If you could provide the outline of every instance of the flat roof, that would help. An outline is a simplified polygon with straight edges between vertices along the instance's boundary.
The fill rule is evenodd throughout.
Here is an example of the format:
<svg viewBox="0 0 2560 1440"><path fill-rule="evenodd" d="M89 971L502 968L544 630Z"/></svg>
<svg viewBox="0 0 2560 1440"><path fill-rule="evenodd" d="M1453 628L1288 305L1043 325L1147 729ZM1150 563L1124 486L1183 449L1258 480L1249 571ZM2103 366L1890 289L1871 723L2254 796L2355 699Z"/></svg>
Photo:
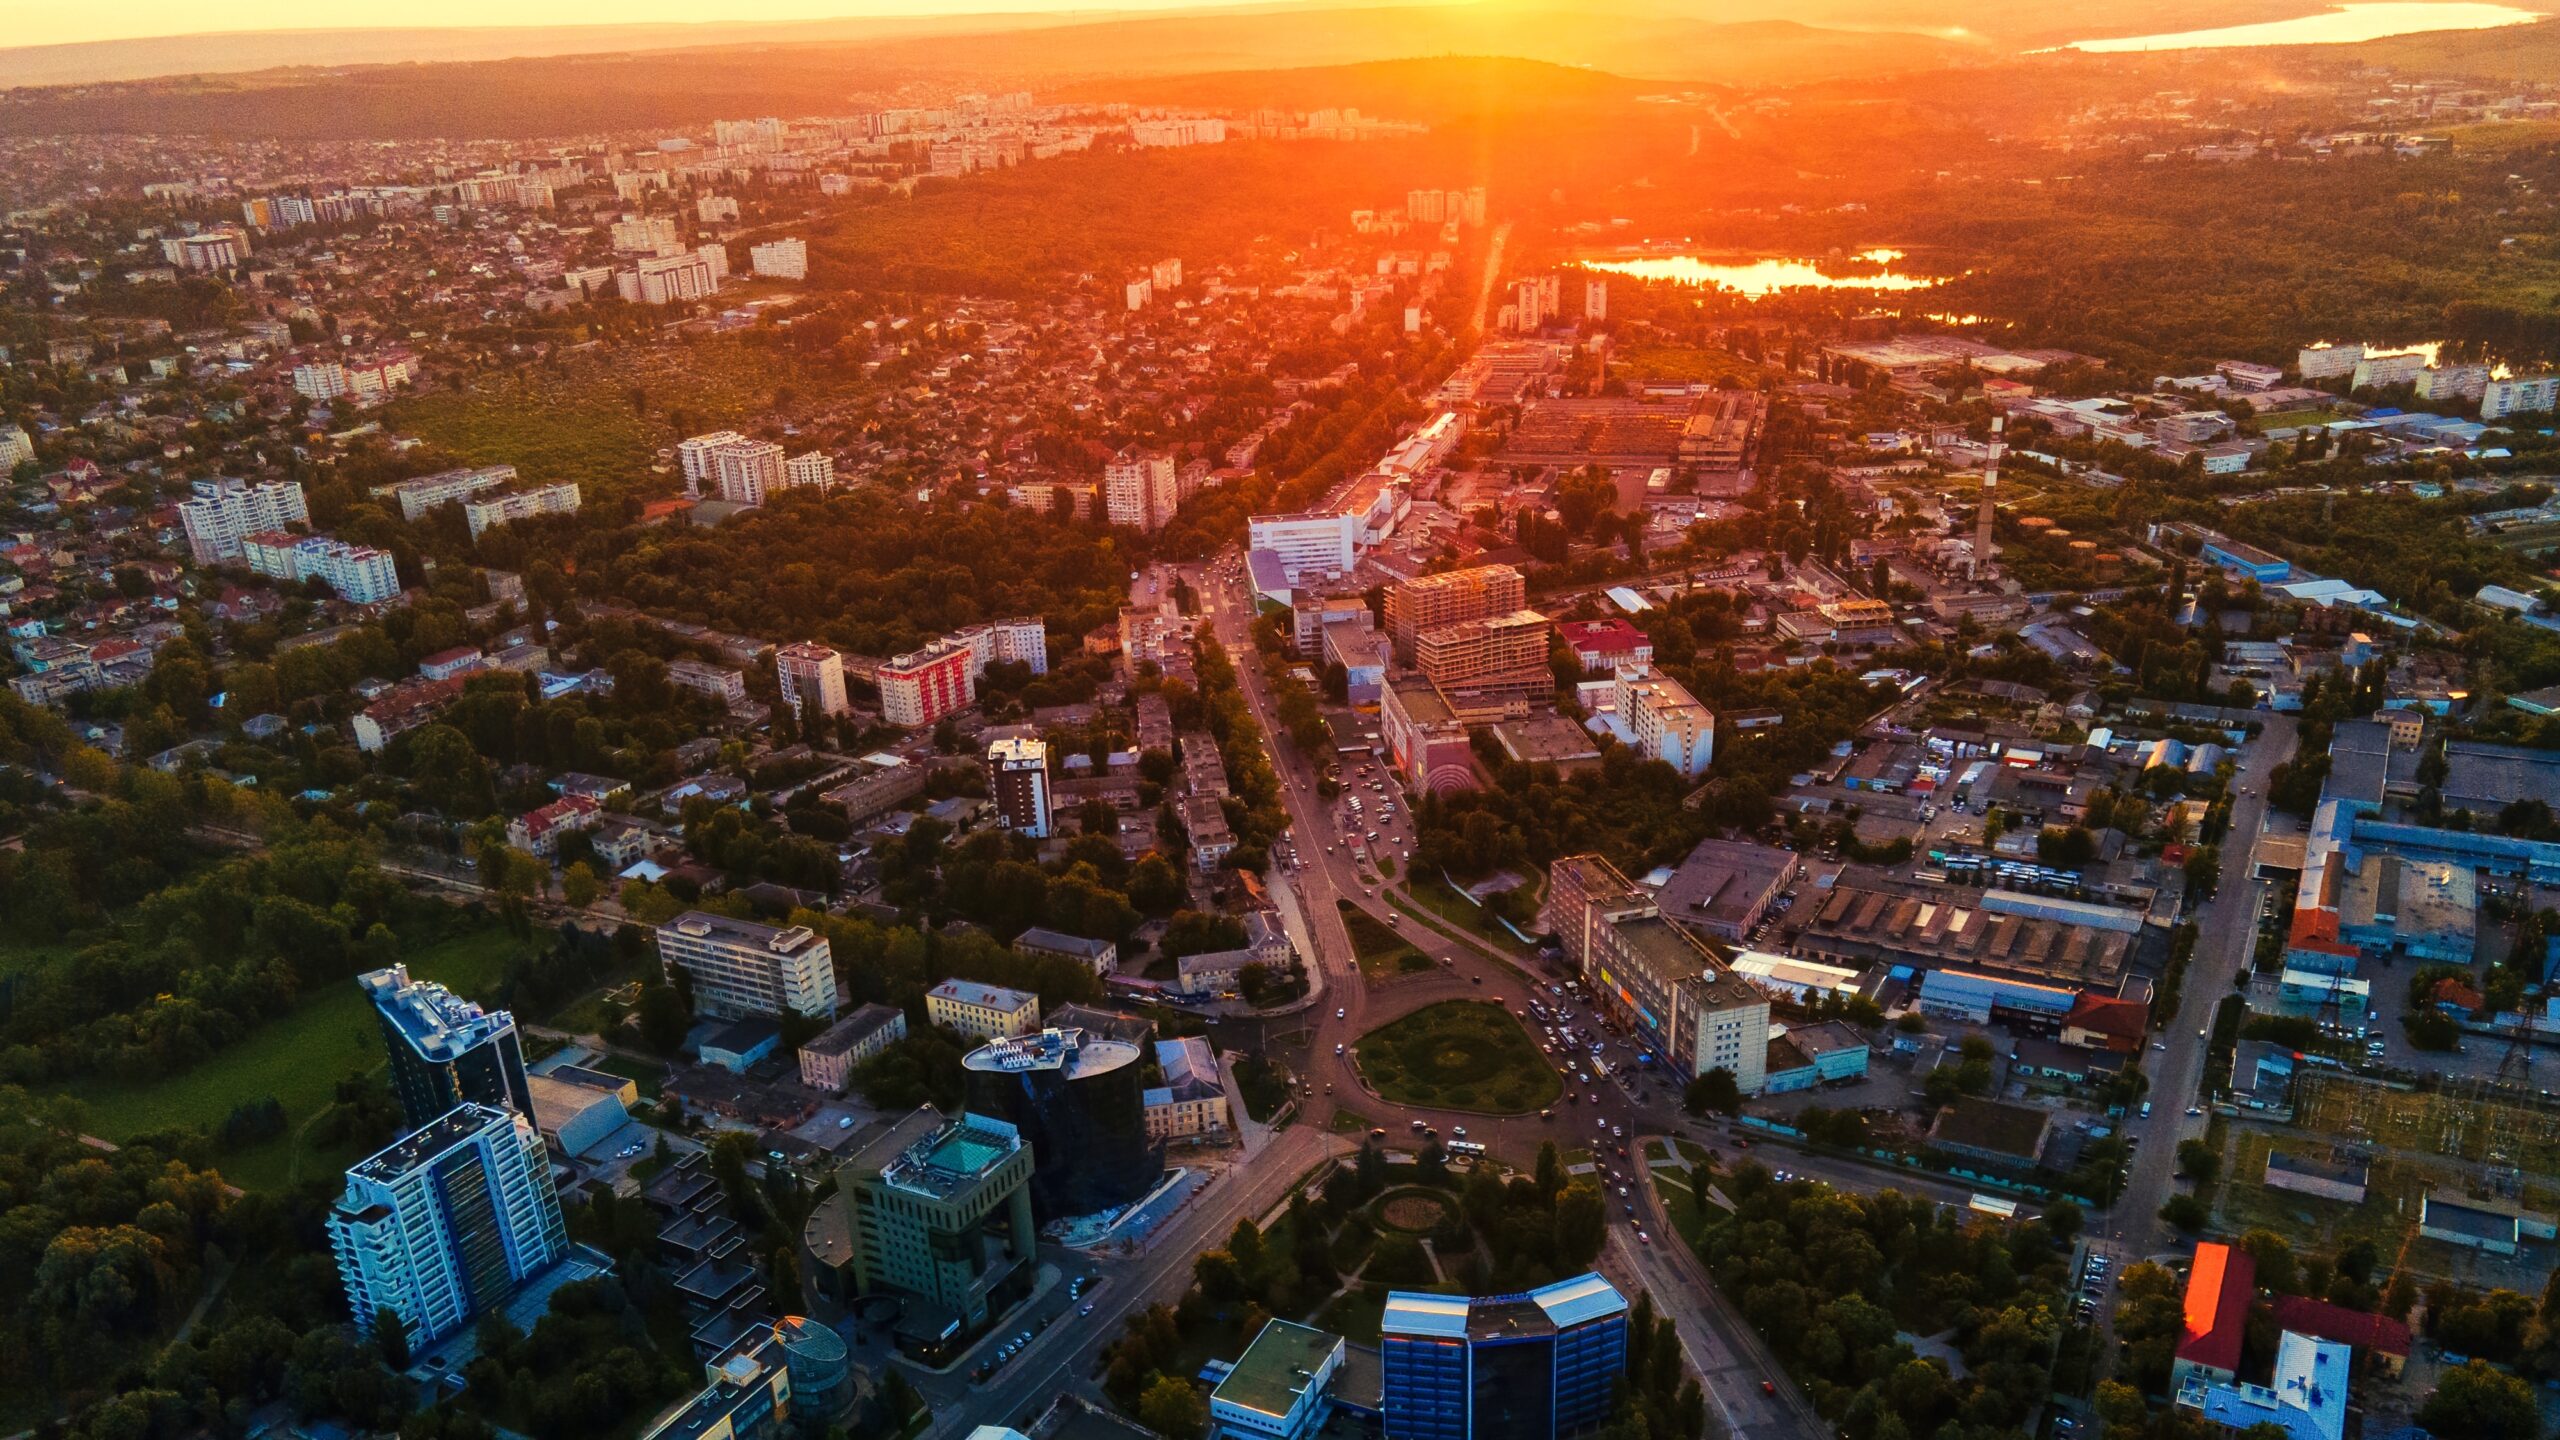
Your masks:
<svg viewBox="0 0 2560 1440"><path fill-rule="evenodd" d="M448 1151L466 1143L491 1126L511 1120L511 1112L484 1105L466 1102L355 1165L349 1173L386 1185Z"/></svg>
<svg viewBox="0 0 2560 1440"><path fill-rule="evenodd" d="M1268 1320L1214 1391L1212 1400L1276 1418L1289 1416L1327 1361L1344 1343L1340 1336L1289 1320Z"/></svg>
<svg viewBox="0 0 2560 1440"><path fill-rule="evenodd" d="M2484 1240L2511 1242L2517 1237L2518 1223L2515 1214L2463 1199L2430 1193L2423 1201L2422 1222L2426 1227Z"/></svg>
<svg viewBox="0 0 2560 1440"><path fill-rule="evenodd" d="M1470 1302L1468 1298L1416 1292L1390 1291L1381 1318L1381 1335L1401 1335L1427 1338L1460 1339L1465 1338Z"/></svg>
<svg viewBox="0 0 2560 1440"><path fill-rule="evenodd" d="M1557 1327L1564 1328L1626 1312L1628 1307L1624 1297L1604 1278L1594 1271L1529 1292L1529 1297Z"/></svg>
<svg viewBox="0 0 2560 1440"><path fill-rule="evenodd" d="M935 986L927 994L958 1003L1010 1012L1038 1003L1034 993L952 978Z"/></svg>
<svg viewBox="0 0 2560 1440"><path fill-rule="evenodd" d="M997 1038L964 1056L964 1067L970 1071L1007 1074L1047 1070L1059 1071L1068 1081L1103 1073L1137 1062L1142 1055L1137 1044L1079 1030L1052 1029L1020 1037Z"/></svg>
<svg viewBox="0 0 2560 1440"><path fill-rule="evenodd" d="M847 1054L871 1035L900 1019L903 1012L884 1004L866 1002L799 1047L804 1051L825 1055Z"/></svg>
<svg viewBox="0 0 2560 1440"><path fill-rule="evenodd" d="M705 939L735 945L759 946L778 953L794 953L812 944L825 944L810 928L802 926L778 927L703 911L688 911L659 929L662 935L668 931L693 939Z"/></svg>

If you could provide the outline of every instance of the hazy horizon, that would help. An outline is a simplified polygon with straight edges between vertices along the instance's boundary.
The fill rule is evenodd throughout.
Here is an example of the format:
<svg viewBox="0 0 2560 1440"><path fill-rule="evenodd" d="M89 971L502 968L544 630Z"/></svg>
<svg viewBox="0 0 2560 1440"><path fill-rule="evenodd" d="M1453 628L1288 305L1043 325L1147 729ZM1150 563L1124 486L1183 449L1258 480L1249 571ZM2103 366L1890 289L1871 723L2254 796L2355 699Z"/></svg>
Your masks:
<svg viewBox="0 0 2560 1440"><path fill-rule="evenodd" d="M203 8L170 0L144 0L99 11L73 7L26 7L11 16L10 37L0 52L66 45L218 37L381 32L598 30L669 26L712 32L723 26L908 19L928 20L971 16L1105 14L1130 11L1246 7L1268 0L948 0L755 0L740 10L706 20L700 6L678 0L627 0L602 19L592 7L558 0L447 0L427 15L377 23L348 23L345 7L313 0L252 0L225 13L241 22L208 28Z"/></svg>

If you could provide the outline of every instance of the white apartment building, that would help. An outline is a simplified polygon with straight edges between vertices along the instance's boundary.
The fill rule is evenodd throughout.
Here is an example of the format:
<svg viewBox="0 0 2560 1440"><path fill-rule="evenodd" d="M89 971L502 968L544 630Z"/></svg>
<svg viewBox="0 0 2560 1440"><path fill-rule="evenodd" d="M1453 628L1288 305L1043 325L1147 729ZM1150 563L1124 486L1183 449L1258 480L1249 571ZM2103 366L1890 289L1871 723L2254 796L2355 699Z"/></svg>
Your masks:
<svg viewBox="0 0 2560 1440"><path fill-rule="evenodd" d="M1034 675L1045 675L1049 669L1044 617L1030 616L991 621L986 627L991 633L994 661L1026 663Z"/></svg>
<svg viewBox="0 0 2560 1440"><path fill-rule="evenodd" d="M1617 713L1633 737L1633 746L1648 758L1663 760L1688 779L1703 778L1712 760L1715 736L1714 714L1675 680L1640 666L1621 666L1615 671L1614 696Z"/></svg>
<svg viewBox="0 0 2560 1440"><path fill-rule="evenodd" d="M748 696L743 672L691 659L676 659L667 663L667 678L673 685L711 696L732 707L743 703Z"/></svg>
<svg viewBox="0 0 2560 1440"><path fill-rule="evenodd" d="M2351 389L2379 388L2416 382L2427 367L2425 356L2417 354L2378 355L2369 354L2357 363L2353 372Z"/></svg>
<svg viewBox="0 0 2560 1440"><path fill-rule="evenodd" d="M2304 381L2352 374L2365 357L2364 347L2359 344L2302 347L2297 353L2296 372Z"/></svg>
<svg viewBox="0 0 2560 1440"><path fill-rule="evenodd" d="M1122 451L1106 464L1103 483L1107 520L1109 524L1151 531L1161 528L1171 517L1178 504L1178 475L1171 455Z"/></svg>
<svg viewBox="0 0 2560 1440"><path fill-rule="evenodd" d="M739 202L733 197L706 195L696 201L697 220L707 224L718 222L736 222L740 215Z"/></svg>
<svg viewBox="0 0 2560 1440"><path fill-rule="evenodd" d="M336 360L298 364L293 371L292 382L297 393L316 402L329 400L349 394L352 388L346 367Z"/></svg>
<svg viewBox="0 0 2560 1440"><path fill-rule="evenodd" d="M2482 420L2496 420L2513 415L2550 412L2560 407L2560 376L2545 376L2492 380L2485 385L2481 401Z"/></svg>
<svg viewBox="0 0 2560 1440"><path fill-rule="evenodd" d="M300 483L288 480L268 480L253 484L234 478L195 481L193 497L178 507L194 558L201 565L243 558L248 536L281 530L289 523L308 523L309 513Z"/></svg>
<svg viewBox="0 0 2560 1440"><path fill-rule="evenodd" d="M626 303L662 305L706 298L717 293L719 280L710 261L699 253L681 253L671 256L640 259L632 269L616 273L618 292Z"/></svg>
<svg viewBox="0 0 2560 1440"><path fill-rule="evenodd" d="M707 264L715 281L727 279L731 272L728 253L724 244L717 242L704 242L696 247L693 253Z"/></svg>
<svg viewBox="0 0 2560 1440"><path fill-rule="evenodd" d="M540 515L576 513L581 505L581 491L575 483L563 482L468 501L463 505L470 536L476 540L488 529Z"/></svg>
<svg viewBox="0 0 2560 1440"><path fill-rule="evenodd" d="M324 535L300 536L272 531L247 536L242 543L243 556L254 571L291 584L319 578L341 599L353 604L374 604L393 599L401 592L395 562L390 552L346 543Z"/></svg>
<svg viewBox="0 0 2560 1440"><path fill-rule="evenodd" d="M813 642L801 642L781 647L776 651L776 667L783 703L797 716L804 713L813 700L820 712L830 716L846 714L851 709L846 689L842 657L830 647Z"/></svg>
<svg viewBox="0 0 2560 1440"><path fill-rule="evenodd" d="M676 219L671 216L646 216L626 214L612 224L610 232L612 248L619 253L650 256L663 256L681 245Z"/></svg>
<svg viewBox="0 0 2560 1440"><path fill-rule="evenodd" d="M2490 367L2484 364L2458 364L2430 367L2422 371L2415 382L2417 398L2434 401L2459 400L2476 402L2481 399L2492 376Z"/></svg>
<svg viewBox="0 0 2560 1440"><path fill-rule="evenodd" d="M377 498L389 497L398 501L404 521L416 522L437 506L469 499L516 482L519 472L510 464L447 471L391 485L374 487L370 493Z"/></svg>
<svg viewBox="0 0 2560 1440"><path fill-rule="evenodd" d="M1248 549L1270 552L1277 558L1287 582L1294 586L1309 576L1348 575L1355 566L1362 521L1358 515L1301 513L1253 516L1248 521Z"/></svg>
<svg viewBox="0 0 2560 1440"><path fill-rule="evenodd" d="M16 425L0 426L0 477L7 476L20 465L33 461L36 457L35 445L24 429Z"/></svg>
<svg viewBox="0 0 2560 1440"><path fill-rule="evenodd" d="M835 466L831 456L821 450L788 457L784 464L785 482L789 488L815 488L823 494L832 491L835 478Z"/></svg>
<svg viewBox="0 0 2560 1440"><path fill-rule="evenodd" d="M750 262L753 273L760 277L801 281L807 278L808 262L806 242L800 238L792 237L750 246Z"/></svg>
<svg viewBox="0 0 2560 1440"><path fill-rule="evenodd" d="M740 439L720 448L712 455L714 480L719 498L738 505L759 506L785 486L784 452L779 444Z"/></svg>
<svg viewBox="0 0 2560 1440"><path fill-rule="evenodd" d="M412 1346L423 1346L468 1326L477 1316L498 1310L526 1283L566 1255L569 1245L543 1139L530 1119L503 1108L467 1102L346 1171L346 1187L325 1221L352 1316L368 1332L382 1310L397 1316Z"/></svg>
<svg viewBox="0 0 2560 1440"><path fill-rule="evenodd" d="M839 999L829 942L806 927L781 928L695 910L656 930L660 954L670 978L680 967L690 978L696 1014L729 1019L774 1016L786 1010L803 1015L833 1017Z"/></svg>
<svg viewBox="0 0 2560 1440"><path fill-rule="evenodd" d="M676 446L677 459L688 494L698 495L705 484L713 482L716 477L715 455L721 449L732 444L743 443L746 438L733 430L722 430L686 438Z"/></svg>

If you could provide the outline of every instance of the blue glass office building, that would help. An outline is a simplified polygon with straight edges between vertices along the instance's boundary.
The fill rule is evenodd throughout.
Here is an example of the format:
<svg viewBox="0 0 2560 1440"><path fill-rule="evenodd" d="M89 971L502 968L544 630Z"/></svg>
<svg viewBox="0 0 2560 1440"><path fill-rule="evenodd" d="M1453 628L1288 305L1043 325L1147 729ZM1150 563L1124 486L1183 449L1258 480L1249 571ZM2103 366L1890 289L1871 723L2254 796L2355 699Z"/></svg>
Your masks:
<svg viewBox="0 0 2560 1440"><path fill-rule="evenodd" d="M1622 1295L1595 1272L1522 1294L1466 1298L1397 1291L1388 1296L1381 1327L1383 1429L1387 1440L1557 1440L1595 1430L1609 1414L1616 1383L1625 1370L1628 1307Z"/></svg>

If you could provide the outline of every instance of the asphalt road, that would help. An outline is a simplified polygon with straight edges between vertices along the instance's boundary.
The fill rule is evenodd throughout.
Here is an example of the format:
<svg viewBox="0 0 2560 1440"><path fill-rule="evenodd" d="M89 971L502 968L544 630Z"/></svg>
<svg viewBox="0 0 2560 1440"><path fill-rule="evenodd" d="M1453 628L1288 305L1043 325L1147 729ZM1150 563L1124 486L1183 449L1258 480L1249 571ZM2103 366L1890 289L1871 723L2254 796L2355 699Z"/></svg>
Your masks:
<svg viewBox="0 0 2560 1440"><path fill-rule="evenodd" d="M1615 1082L1565 1083L1578 1099L1552 1105L1550 1115L1490 1116L1390 1102L1367 1088L1352 1060L1358 1037L1424 1006L1450 999L1491 1000L1524 1017L1531 999L1555 1007L1550 978L1473 940L1452 937L1396 909L1380 891L1393 888L1364 857L1370 846L1343 833L1337 805L1318 793L1316 768L1284 741L1268 747L1290 816L1300 868L1289 876L1315 934L1330 1003L1315 1010L1300 1068L1309 1088L1301 1101L1302 1125L1330 1129L1338 1109L1351 1110L1386 1132L1386 1144L1411 1145L1416 1120L1451 1138L1460 1126L1499 1160L1526 1167L1548 1140L1567 1151L1588 1147L1607 1175L1613 1225L1602 1267L1620 1281L1642 1284L1676 1321L1687 1357L1726 1427L1749 1440L1809 1440L1828 1432L1752 1331L1713 1291L1702 1266L1678 1243L1666 1243L1649 1185L1629 1157L1641 1153L1636 1136L1688 1128L1677 1094L1661 1081L1620 1076ZM1235 657L1240 686L1267 736L1280 734L1257 654L1249 653L1254 602L1240 575L1231 581L1205 566L1188 575L1221 644ZM1335 901L1365 910L1435 961L1431 972L1370 986L1361 977ZM1375 849L1391 853L1412 848L1411 812L1381 753L1360 765L1345 757L1343 779L1373 815L1380 799L1367 782L1383 778L1395 810ZM1604 1033L1612 1069L1637 1070L1622 1037ZM1839 1182L1872 1189L1889 1177L1839 1164ZM1621 1182L1644 1197L1631 1217L1616 1192ZM1587 1004L1568 1001L1585 1036L1595 1032Z"/></svg>
<svg viewBox="0 0 2560 1440"><path fill-rule="evenodd" d="M2216 895L2193 914L2199 937L2183 982L2178 1012L2154 1036L2159 1048L2145 1054L2153 1112L2149 1119L2129 1118L2124 1133L2138 1141L2125 1189L2115 1204L2093 1221L2091 1249L2115 1261L2116 1273L2131 1260L2185 1254L2193 1244L2156 1216L2177 1187L2176 1149L2180 1140L2205 1134L2208 1118L2186 1113L2196 1106L2213 1015L2221 999L2232 992L2232 977L2251 963L2262 883L2249 878L2251 853L2266 816L2266 789L2272 770L2295 752L2299 729L2293 716L2266 712L2262 734L2242 751L2234 783L2244 792L2235 799L2231 826L2222 843L2222 867ZM2099 1306L2102 1318L2112 1312L2111 1299Z"/></svg>

